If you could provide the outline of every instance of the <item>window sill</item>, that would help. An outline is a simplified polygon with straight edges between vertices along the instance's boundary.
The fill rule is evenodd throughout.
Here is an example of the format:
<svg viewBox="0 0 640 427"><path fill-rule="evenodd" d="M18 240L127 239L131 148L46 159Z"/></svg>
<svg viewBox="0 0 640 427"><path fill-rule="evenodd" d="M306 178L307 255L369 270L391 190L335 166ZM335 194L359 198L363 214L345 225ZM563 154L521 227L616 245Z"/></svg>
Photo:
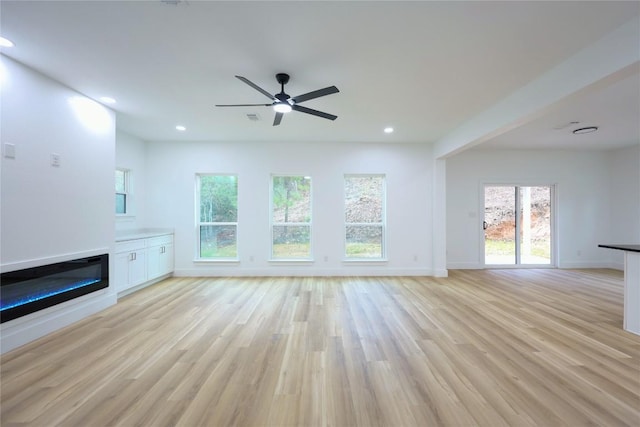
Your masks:
<svg viewBox="0 0 640 427"><path fill-rule="evenodd" d="M133 220L137 217L133 214L115 214L116 221L124 221L129 220Z"/></svg>
<svg viewBox="0 0 640 427"><path fill-rule="evenodd" d="M384 258L385 259L369 259L363 258L357 259L353 258L355 259L343 259L342 262L346 264L383 264L388 262L388 259Z"/></svg>
<svg viewBox="0 0 640 427"><path fill-rule="evenodd" d="M193 262L196 263L200 263L205 264L209 263L214 264L239 264L240 260L236 258L220 259L204 259L198 258L200 259L194 259Z"/></svg>
<svg viewBox="0 0 640 427"><path fill-rule="evenodd" d="M268 261L269 263L280 264L311 264L315 263L315 260L311 259L269 259Z"/></svg>

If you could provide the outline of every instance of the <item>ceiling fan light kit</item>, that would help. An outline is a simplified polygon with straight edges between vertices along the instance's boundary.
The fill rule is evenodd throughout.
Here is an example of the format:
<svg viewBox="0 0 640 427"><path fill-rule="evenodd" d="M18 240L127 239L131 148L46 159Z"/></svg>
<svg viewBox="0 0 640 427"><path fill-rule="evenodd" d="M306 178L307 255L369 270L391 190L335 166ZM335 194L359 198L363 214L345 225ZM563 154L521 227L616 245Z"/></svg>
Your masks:
<svg viewBox="0 0 640 427"><path fill-rule="evenodd" d="M336 86L332 86L292 97L285 93L284 86L288 83L290 76L285 73L279 73L275 75L277 81L281 86L281 92L273 95L268 92L246 78L241 76L234 76L272 100L271 104L217 104L216 107L236 107L259 106L271 106L276 113L274 119L273 126L279 125L282 119L283 115L293 110L304 113L331 120L335 120L338 116L327 113L302 106L297 104L313 99L339 92Z"/></svg>
<svg viewBox="0 0 640 427"><path fill-rule="evenodd" d="M291 111L292 111L291 105L287 103L283 102L281 102L273 105L274 112L275 111L279 113L287 113Z"/></svg>

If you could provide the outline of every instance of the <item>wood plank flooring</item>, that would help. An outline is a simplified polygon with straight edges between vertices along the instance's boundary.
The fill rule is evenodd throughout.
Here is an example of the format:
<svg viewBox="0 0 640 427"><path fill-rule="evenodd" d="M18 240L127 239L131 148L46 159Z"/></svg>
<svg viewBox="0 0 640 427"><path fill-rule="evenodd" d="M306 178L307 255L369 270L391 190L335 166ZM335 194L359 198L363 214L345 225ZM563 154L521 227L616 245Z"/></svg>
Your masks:
<svg viewBox="0 0 640 427"><path fill-rule="evenodd" d="M172 278L126 297L115 306L67 328L1 356L1 426L474 426L609 426L640 426L640 338L622 330L622 273L609 270L546 270L450 271L450 278Z"/></svg>

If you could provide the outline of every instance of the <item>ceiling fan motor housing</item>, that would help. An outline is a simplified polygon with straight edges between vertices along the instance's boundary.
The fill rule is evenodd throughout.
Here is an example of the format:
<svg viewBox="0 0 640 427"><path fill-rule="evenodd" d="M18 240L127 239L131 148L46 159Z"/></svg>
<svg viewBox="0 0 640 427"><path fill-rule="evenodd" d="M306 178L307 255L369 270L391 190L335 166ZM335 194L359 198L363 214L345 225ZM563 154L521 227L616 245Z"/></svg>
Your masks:
<svg viewBox="0 0 640 427"><path fill-rule="evenodd" d="M280 93L275 95L274 96L281 102L283 102L292 104L293 103L289 102L290 96L287 94L283 92Z"/></svg>
<svg viewBox="0 0 640 427"><path fill-rule="evenodd" d="M283 85L287 84L290 78L291 77L287 74L285 73L278 73L277 75L276 73L276 78L279 84Z"/></svg>

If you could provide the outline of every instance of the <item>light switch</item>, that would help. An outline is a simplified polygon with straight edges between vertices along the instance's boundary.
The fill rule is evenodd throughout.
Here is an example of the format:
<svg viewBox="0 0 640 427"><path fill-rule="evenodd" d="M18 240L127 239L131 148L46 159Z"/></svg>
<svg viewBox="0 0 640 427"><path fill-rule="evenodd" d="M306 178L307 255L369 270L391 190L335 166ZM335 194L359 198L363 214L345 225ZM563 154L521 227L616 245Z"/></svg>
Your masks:
<svg viewBox="0 0 640 427"><path fill-rule="evenodd" d="M5 143L4 146L4 157L7 158L15 159L15 145L10 143Z"/></svg>
<svg viewBox="0 0 640 427"><path fill-rule="evenodd" d="M51 156L51 166L56 167L60 167L61 157L60 159L60 154L54 153L52 153Z"/></svg>

